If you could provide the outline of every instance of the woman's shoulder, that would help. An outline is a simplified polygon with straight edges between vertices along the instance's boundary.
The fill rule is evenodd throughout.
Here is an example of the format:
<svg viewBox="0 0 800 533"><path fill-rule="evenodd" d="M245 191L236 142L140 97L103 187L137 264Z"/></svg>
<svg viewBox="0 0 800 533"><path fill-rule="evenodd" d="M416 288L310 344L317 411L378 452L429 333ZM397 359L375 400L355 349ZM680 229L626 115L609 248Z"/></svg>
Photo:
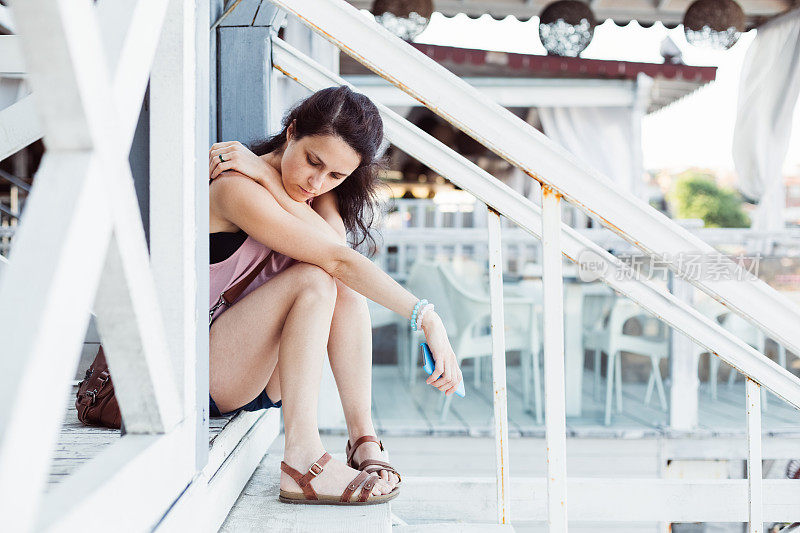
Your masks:
<svg viewBox="0 0 800 533"><path fill-rule="evenodd" d="M229 171L210 182L209 191L210 225L212 232L221 231L236 231L241 229L224 214L233 212L243 202L259 197L261 207L268 209L279 206L271 192L246 176L234 171Z"/></svg>

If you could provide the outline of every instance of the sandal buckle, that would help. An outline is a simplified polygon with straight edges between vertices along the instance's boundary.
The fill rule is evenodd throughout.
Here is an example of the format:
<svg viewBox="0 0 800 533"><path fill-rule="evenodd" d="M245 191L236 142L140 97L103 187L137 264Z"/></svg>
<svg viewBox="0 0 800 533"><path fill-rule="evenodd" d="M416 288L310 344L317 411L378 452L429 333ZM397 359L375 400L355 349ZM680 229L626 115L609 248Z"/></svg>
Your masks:
<svg viewBox="0 0 800 533"><path fill-rule="evenodd" d="M311 466L309 469L309 473L310 473L315 477L322 473L323 469L319 464L315 461ZM319 470L317 471L313 470L315 466Z"/></svg>

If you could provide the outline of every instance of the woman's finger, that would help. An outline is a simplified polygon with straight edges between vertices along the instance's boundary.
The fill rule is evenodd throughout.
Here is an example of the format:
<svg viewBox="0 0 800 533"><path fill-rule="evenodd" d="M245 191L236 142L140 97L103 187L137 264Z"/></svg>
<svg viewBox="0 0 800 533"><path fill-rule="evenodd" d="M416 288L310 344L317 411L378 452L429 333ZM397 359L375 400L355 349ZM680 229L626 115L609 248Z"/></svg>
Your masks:
<svg viewBox="0 0 800 533"><path fill-rule="evenodd" d="M221 161L218 157L212 160L212 165L210 173L211 180L225 170L228 170L232 168L237 168L237 163L239 160L236 154L232 152L230 152L223 156L224 161ZM220 164L225 166L224 170L219 170Z"/></svg>
<svg viewBox="0 0 800 533"><path fill-rule="evenodd" d="M234 145L239 141L227 141L223 142L213 143L210 149L212 150L230 146Z"/></svg>
<svg viewBox="0 0 800 533"><path fill-rule="evenodd" d="M215 150L209 151L209 163L211 164L215 161L219 161L219 155L223 155L223 159L228 159L234 156L237 152L237 148L234 146L230 147L226 147Z"/></svg>
<svg viewBox="0 0 800 533"><path fill-rule="evenodd" d="M216 155L209 157L209 176L214 173L214 169L218 164L224 162L220 160L219 155L223 153L223 152L217 152ZM233 153L229 151L230 152L224 152L223 160L229 160L234 159Z"/></svg>
<svg viewBox="0 0 800 533"><path fill-rule="evenodd" d="M225 161L225 162L217 164L212 173L210 177L212 180L219 176L221 173L234 168L233 162L229 161Z"/></svg>
<svg viewBox="0 0 800 533"><path fill-rule="evenodd" d="M427 378L426 383L431 384L439 378L443 374L444 370L444 365L440 357L436 362L434 370L431 375Z"/></svg>

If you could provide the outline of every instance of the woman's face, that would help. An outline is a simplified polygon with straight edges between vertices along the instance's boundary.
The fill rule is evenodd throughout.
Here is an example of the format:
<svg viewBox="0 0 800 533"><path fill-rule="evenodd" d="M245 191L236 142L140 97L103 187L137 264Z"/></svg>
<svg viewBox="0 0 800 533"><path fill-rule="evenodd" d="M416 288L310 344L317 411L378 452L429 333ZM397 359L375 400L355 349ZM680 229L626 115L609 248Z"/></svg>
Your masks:
<svg viewBox="0 0 800 533"><path fill-rule="evenodd" d="M304 202L313 196L318 196L340 185L360 164L360 155L341 138L331 135L322 135L306 136L300 139L295 139L294 122L287 129L288 141L281 158L281 175L284 188L293 199Z"/></svg>

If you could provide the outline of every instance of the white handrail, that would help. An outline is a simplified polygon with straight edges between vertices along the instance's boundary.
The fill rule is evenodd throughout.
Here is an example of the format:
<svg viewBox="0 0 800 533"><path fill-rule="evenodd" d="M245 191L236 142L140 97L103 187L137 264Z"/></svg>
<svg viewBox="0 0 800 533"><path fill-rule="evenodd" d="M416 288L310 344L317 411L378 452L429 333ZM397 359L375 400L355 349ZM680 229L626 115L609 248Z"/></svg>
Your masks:
<svg viewBox="0 0 800 533"><path fill-rule="evenodd" d="M682 273L672 258L678 254L716 254L712 247L629 193L616 187L610 179L585 164L530 125L487 98L474 88L408 44L398 39L374 21L343 0L270 0L275 4L287 10L348 54L419 101L436 113L542 183L549 185L566 199L650 255L667 254L667 265L677 273ZM800 307L761 281L690 279L693 284L768 333L772 337L796 353L800 353Z"/></svg>

